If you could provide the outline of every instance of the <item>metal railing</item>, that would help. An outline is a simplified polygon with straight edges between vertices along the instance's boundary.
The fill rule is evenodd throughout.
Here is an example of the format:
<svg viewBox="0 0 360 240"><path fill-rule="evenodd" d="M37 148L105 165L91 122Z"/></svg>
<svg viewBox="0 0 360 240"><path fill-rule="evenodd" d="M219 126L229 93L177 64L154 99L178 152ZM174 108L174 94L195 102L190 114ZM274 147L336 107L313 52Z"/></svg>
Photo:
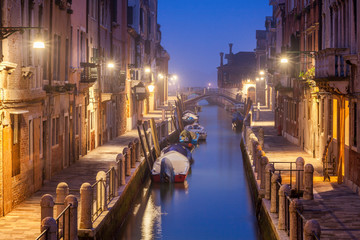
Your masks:
<svg viewBox="0 0 360 240"><path fill-rule="evenodd" d="M285 196L284 201L285 215L285 231L289 236L290 234L290 213L289 209L291 201L291 199L286 193Z"/></svg>
<svg viewBox="0 0 360 240"><path fill-rule="evenodd" d="M48 234L49 228L46 228L45 230L41 232L41 234L34 240L47 240L48 238Z"/></svg>
<svg viewBox="0 0 360 240"><path fill-rule="evenodd" d="M63 239L64 239L64 237L67 229L68 239L70 239L70 207L73 206L69 203L67 207L63 210L55 220L56 221L57 229L56 233L57 237L58 240ZM66 220L66 216L67 214L67 218ZM61 205L60 203L59 205Z"/></svg>
<svg viewBox="0 0 360 240"><path fill-rule="evenodd" d="M106 172L106 176L105 187L107 194L106 193L107 199L107 205L115 196L115 191L118 191L115 189L116 185L115 183L116 179L116 172L114 167L112 167Z"/></svg>
<svg viewBox="0 0 360 240"><path fill-rule="evenodd" d="M103 211L104 210L102 206L103 206L103 202L104 200L100 197L98 197L98 193L101 193L104 187L103 180L101 180L101 179L97 181L91 186L93 195L92 200L92 206L91 211L92 211L91 215L92 217L92 221L94 221Z"/></svg>
<svg viewBox="0 0 360 240"><path fill-rule="evenodd" d="M297 170L295 166L295 170L293 167L293 164L296 164L296 162L270 162L268 163L273 164L275 171L275 172L279 172L280 176L282 172L289 172L290 180L289 184L291 189L292 189L293 185L293 173L294 171L297 176L297 179L300 179L300 173L305 171L303 170ZM277 165L284 164L289 164L290 169L276 169L276 163ZM300 187L300 183L298 180L296 187L297 190L301 190Z"/></svg>
<svg viewBox="0 0 360 240"><path fill-rule="evenodd" d="M299 209L296 209L297 229L297 234L296 232L297 238L297 240L302 240L304 239L303 235L304 231L304 224L306 221L305 217L302 215Z"/></svg>

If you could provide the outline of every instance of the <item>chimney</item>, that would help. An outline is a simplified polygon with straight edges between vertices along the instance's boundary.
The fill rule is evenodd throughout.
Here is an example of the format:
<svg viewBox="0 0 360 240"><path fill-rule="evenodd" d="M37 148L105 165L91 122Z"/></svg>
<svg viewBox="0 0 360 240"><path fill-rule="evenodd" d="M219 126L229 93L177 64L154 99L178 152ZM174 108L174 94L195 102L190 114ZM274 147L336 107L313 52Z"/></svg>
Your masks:
<svg viewBox="0 0 360 240"><path fill-rule="evenodd" d="M233 43L229 43L229 53L232 54L232 51Z"/></svg>
<svg viewBox="0 0 360 240"><path fill-rule="evenodd" d="M220 52L220 66L223 66L223 59L224 53L222 52Z"/></svg>

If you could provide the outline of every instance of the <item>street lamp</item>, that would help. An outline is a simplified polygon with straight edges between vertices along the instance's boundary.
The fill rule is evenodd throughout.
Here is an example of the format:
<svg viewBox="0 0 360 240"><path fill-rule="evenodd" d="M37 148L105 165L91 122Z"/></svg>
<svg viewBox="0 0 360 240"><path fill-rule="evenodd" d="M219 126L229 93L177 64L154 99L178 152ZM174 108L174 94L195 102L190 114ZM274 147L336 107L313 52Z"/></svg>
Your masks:
<svg viewBox="0 0 360 240"><path fill-rule="evenodd" d="M260 75L264 75L266 73L264 71L260 71L259 73Z"/></svg>
<svg viewBox="0 0 360 240"><path fill-rule="evenodd" d="M154 92L155 86L153 85L148 85L148 89L150 93Z"/></svg>
<svg viewBox="0 0 360 240"><path fill-rule="evenodd" d="M159 75L158 73L158 78L160 79L164 79L164 75L160 73Z"/></svg>
<svg viewBox="0 0 360 240"><path fill-rule="evenodd" d="M144 71L146 72L144 73L150 73L151 71L150 67L145 67Z"/></svg>
<svg viewBox="0 0 360 240"><path fill-rule="evenodd" d="M34 41L33 46L34 49L44 49L45 47L45 43L43 41L37 40L38 41Z"/></svg>
<svg viewBox="0 0 360 240"><path fill-rule="evenodd" d="M108 68L114 68L115 66L116 65L112 62L109 62L107 65Z"/></svg>
<svg viewBox="0 0 360 240"><path fill-rule="evenodd" d="M286 57L282 58L281 58L280 62L284 64L289 62L288 58L284 58Z"/></svg>

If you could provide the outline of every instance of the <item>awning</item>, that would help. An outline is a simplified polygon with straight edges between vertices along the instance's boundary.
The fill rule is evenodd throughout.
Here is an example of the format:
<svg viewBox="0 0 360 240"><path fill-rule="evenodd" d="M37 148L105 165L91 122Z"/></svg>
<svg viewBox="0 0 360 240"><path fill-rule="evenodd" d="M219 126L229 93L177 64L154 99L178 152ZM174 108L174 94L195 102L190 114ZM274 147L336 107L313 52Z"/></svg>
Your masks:
<svg viewBox="0 0 360 240"><path fill-rule="evenodd" d="M24 114L29 112L29 110L23 109L7 109L5 110L11 114Z"/></svg>

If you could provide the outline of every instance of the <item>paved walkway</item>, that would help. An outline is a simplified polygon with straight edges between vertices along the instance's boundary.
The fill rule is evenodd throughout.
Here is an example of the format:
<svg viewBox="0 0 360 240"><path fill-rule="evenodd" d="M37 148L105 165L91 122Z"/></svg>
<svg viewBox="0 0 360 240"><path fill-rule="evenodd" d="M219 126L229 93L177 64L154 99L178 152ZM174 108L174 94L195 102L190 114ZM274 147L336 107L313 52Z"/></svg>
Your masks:
<svg viewBox="0 0 360 240"><path fill-rule="evenodd" d="M42 188L16 207L16 208L4 217L0 217L0 240L7 240L28 239L34 240L40 233L40 221L41 215L40 210L40 200L42 195L48 193L52 195L55 199L56 187L59 182L65 182L69 185L70 193L74 195L80 200L79 192L71 190L79 189L84 182L88 182L92 184L95 182L96 174L100 171L107 171L115 164L115 160L118 153L122 153L123 148L127 146L129 142L138 137L138 133L137 130L132 130L91 151L85 156L80 158L77 162L53 176L51 180L45 183ZM155 111L148 115L144 116L144 120L154 117L159 119L161 111Z"/></svg>
<svg viewBox="0 0 360 240"><path fill-rule="evenodd" d="M299 147L289 142L281 136L277 136L277 132L274 128L274 113L265 109L261 109L260 120L253 122L254 133L257 133L258 126L263 126L265 135L264 140L264 150L270 161L295 161L298 156L304 157L305 164L310 163L315 167L314 180L314 200L302 201L304 208L303 216L307 219L315 219L319 221L322 229L321 239L360 239L360 197L356 194L348 187L343 184L341 185L337 184L336 176L331 178L331 182L323 182L322 171L322 165L321 160L314 158Z"/></svg>

